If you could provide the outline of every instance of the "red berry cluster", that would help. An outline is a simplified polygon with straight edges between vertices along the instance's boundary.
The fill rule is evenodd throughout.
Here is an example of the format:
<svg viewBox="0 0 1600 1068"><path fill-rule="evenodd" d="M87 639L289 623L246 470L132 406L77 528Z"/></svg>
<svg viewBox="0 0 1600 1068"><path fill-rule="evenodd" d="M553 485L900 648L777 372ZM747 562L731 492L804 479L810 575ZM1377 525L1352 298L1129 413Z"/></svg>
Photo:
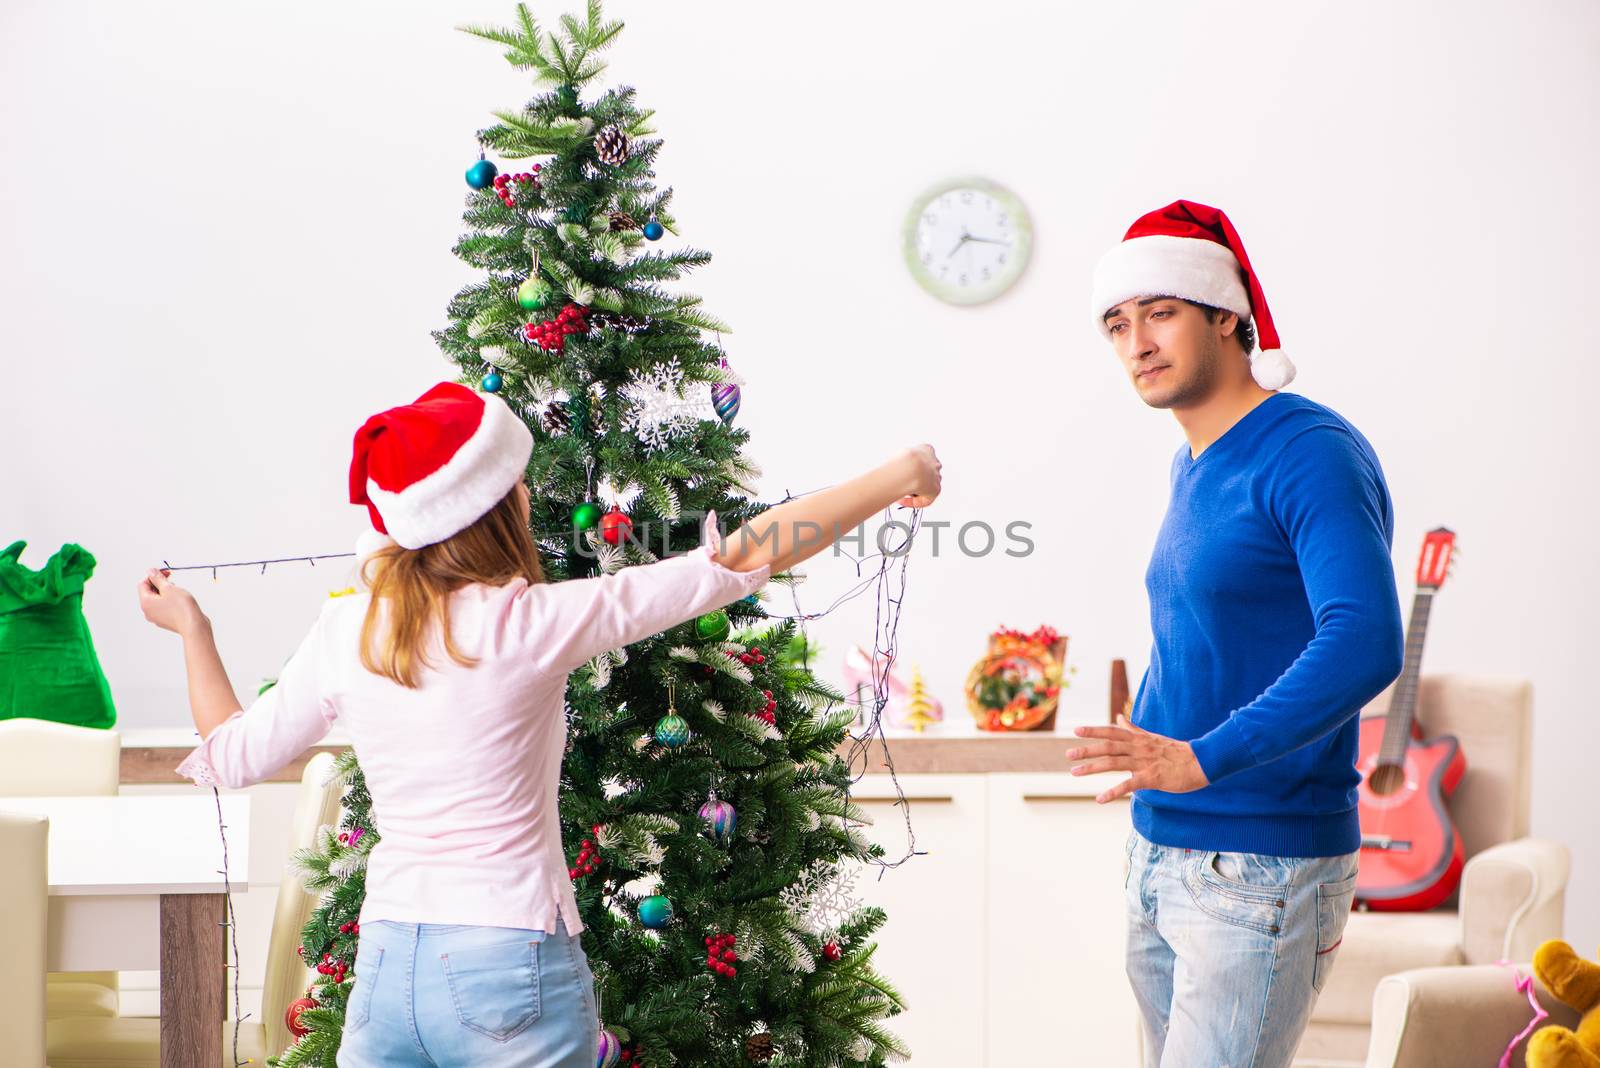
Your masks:
<svg viewBox="0 0 1600 1068"><path fill-rule="evenodd" d="M840 948L837 943L829 942L823 947L823 955L825 959L831 962L836 962L841 959L842 954Z"/></svg>
<svg viewBox="0 0 1600 1068"><path fill-rule="evenodd" d="M321 962L317 965L316 969L320 974L333 976L336 984L344 982L349 965L342 959L335 959L330 953L325 953Z"/></svg>
<svg viewBox="0 0 1600 1068"><path fill-rule="evenodd" d="M764 655L758 647L752 646L746 653L739 654L738 658L741 663L748 665L757 665L764 664L766 659Z"/></svg>
<svg viewBox="0 0 1600 1068"><path fill-rule="evenodd" d="M767 700L765 708L760 712L756 713L757 717L762 719L770 725L775 725L776 718L775 713L777 703L770 690L762 690L763 693Z"/></svg>
<svg viewBox="0 0 1600 1068"><path fill-rule="evenodd" d="M600 852L591 839L585 838L581 843L580 852L573 866L569 868L569 877L574 879L580 876L592 874L599 869ZM592 832L598 836L601 828L601 824L597 824L592 827Z"/></svg>
<svg viewBox="0 0 1600 1068"><path fill-rule="evenodd" d="M587 309L579 305L569 303L554 319L524 326L525 339L547 350L562 351L567 335L588 333Z"/></svg>
<svg viewBox="0 0 1600 1068"><path fill-rule="evenodd" d="M624 1047L620 1052L619 1063L634 1065L638 1068L642 1068L643 1064L644 1051L643 1047L634 1048Z"/></svg>
<svg viewBox="0 0 1600 1068"><path fill-rule="evenodd" d="M516 203L511 186L512 183L530 184L535 188L539 188L539 181L537 175L541 168L539 164L535 164L531 172L525 172L511 175L501 174L497 175L493 184L497 195L506 207L513 207Z"/></svg>
<svg viewBox="0 0 1600 1068"><path fill-rule="evenodd" d="M359 923L355 922L348 922L340 925L339 930L341 934L354 934L359 936Z"/></svg>
<svg viewBox="0 0 1600 1068"><path fill-rule="evenodd" d="M732 964L739 959L735 949L736 937L731 934L721 934L713 936L707 936L705 940L707 947L707 967L718 974L731 978L737 974L737 970Z"/></svg>

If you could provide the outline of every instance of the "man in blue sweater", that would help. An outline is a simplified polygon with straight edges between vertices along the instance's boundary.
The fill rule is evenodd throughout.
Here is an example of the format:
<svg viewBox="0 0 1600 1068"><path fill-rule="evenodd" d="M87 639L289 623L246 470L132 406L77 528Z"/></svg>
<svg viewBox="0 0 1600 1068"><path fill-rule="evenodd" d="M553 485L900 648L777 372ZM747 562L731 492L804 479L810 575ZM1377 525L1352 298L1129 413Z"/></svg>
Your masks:
<svg viewBox="0 0 1600 1068"><path fill-rule="evenodd" d="M1099 796L1101 803L1133 793L1126 890L1128 913L1127 970L1143 1017L1147 1068L1276 1068L1288 1065L1332 964L1353 900L1359 846L1356 716L1402 669L1403 636L1392 561L1393 508L1379 462L1369 442L1342 416L1301 396L1276 392L1292 378L1258 281L1232 223L1217 209L1179 200L1140 219L1095 268L1093 314L1145 404L1172 411L1187 439L1171 464L1171 498L1146 574L1154 644L1129 725L1078 729L1093 742L1068 751L1074 774L1124 770L1131 775Z"/></svg>

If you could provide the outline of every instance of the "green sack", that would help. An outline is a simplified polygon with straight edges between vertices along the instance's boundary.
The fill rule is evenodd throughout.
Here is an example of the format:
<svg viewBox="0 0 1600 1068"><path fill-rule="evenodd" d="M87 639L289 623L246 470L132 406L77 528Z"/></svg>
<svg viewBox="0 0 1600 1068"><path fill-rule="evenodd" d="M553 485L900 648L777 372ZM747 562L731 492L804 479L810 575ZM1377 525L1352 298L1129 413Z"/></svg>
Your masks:
<svg viewBox="0 0 1600 1068"><path fill-rule="evenodd" d="M0 718L32 718L94 728L112 728L116 718L109 686L98 661L82 606L83 586L95 571L96 559L78 544L66 544L37 572L20 563L19 558L27 543L19 540L0 553Z"/></svg>

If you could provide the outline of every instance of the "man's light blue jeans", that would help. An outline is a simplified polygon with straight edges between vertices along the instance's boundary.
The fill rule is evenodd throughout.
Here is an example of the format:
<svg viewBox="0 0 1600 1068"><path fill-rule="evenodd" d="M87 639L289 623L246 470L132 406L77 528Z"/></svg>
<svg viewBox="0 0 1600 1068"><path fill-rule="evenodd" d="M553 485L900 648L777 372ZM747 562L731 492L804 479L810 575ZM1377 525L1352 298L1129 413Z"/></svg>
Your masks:
<svg viewBox="0 0 1600 1068"><path fill-rule="evenodd" d="M1128 917L1126 967L1142 1016L1146 1068L1288 1068L1317 997L1330 973L1353 901L1358 855L1300 858L1195 850L1152 844L1136 831L1130 833L1125 889Z"/></svg>
<svg viewBox="0 0 1600 1068"><path fill-rule="evenodd" d="M362 928L337 1065L342 1068L592 1068L596 1064L598 1031L592 976L579 939L568 935L560 921L553 933L508 928L371 921Z"/></svg>

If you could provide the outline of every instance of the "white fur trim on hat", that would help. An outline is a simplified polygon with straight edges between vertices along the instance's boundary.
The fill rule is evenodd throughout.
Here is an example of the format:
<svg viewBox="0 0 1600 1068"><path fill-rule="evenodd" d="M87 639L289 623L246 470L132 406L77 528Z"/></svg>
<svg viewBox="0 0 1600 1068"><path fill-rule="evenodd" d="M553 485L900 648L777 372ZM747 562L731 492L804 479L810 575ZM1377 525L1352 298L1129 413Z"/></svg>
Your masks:
<svg viewBox="0 0 1600 1068"><path fill-rule="evenodd" d="M477 429L443 466L399 492L386 491L369 478L366 489L393 541L411 550L444 540L465 529L492 509L525 475L533 444L532 433L499 397L484 394L484 413Z"/></svg>
<svg viewBox="0 0 1600 1068"><path fill-rule="evenodd" d="M1229 248L1210 240L1162 235L1150 235L1124 240L1104 254L1094 269L1092 311L1096 325L1104 337L1111 336L1103 315L1112 308L1135 297L1167 296L1185 299L1234 312L1242 318L1250 318L1251 308L1240 264Z"/></svg>
<svg viewBox="0 0 1600 1068"><path fill-rule="evenodd" d="M1296 369L1292 362L1278 349L1258 350L1250 355L1250 367L1252 375L1258 385L1267 390L1277 390L1286 386L1295 379Z"/></svg>
<svg viewBox="0 0 1600 1068"><path fill-rule="evenodd" d="M368 526L357 538L355 549L358 566L376 552L383 548L396 544L394 539Z"/></svg>

